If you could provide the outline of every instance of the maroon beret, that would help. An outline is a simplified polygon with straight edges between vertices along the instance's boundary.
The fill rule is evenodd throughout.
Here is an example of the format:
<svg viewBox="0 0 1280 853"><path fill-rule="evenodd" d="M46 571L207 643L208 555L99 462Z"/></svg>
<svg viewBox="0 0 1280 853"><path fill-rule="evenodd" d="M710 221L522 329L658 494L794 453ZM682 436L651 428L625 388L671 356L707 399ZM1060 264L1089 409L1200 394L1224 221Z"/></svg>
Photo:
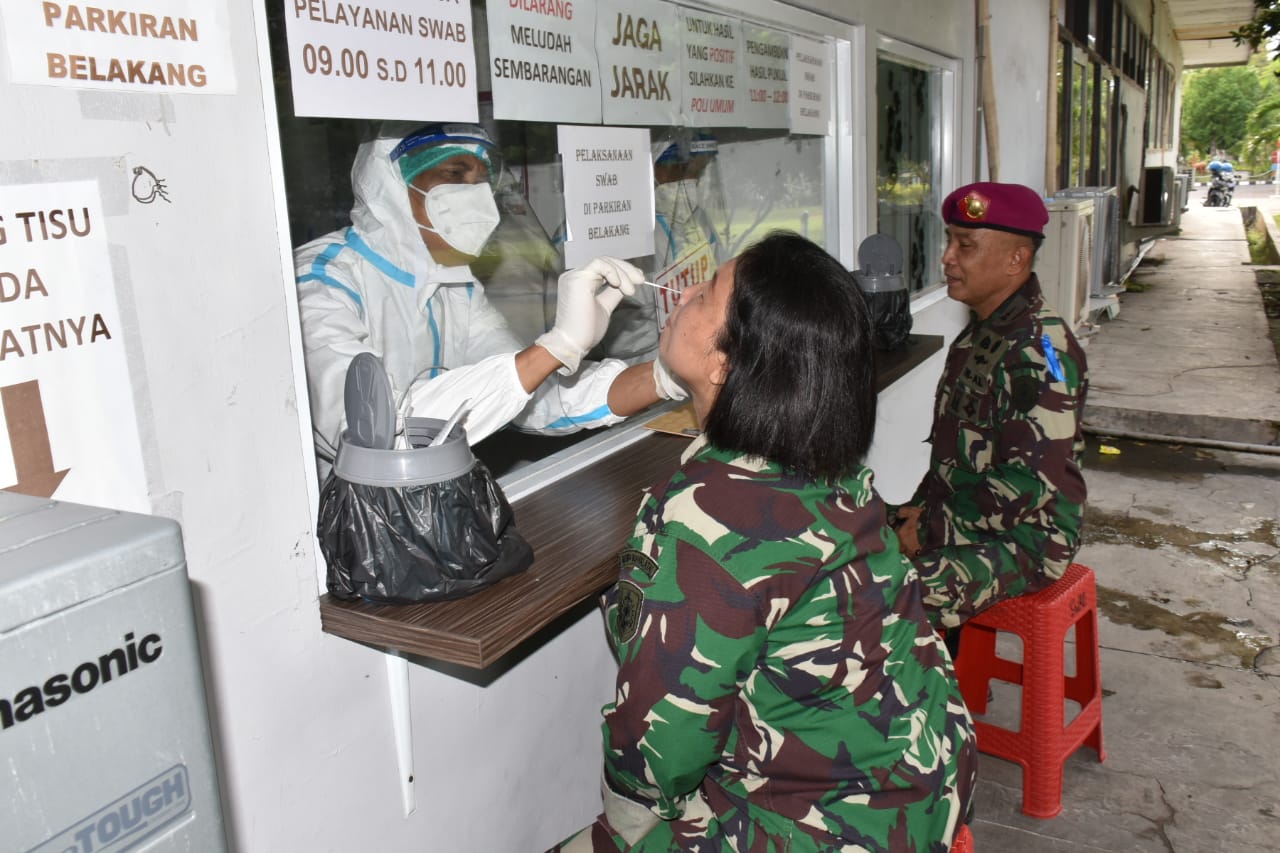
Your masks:
<svg viewBox="0 0 1280 853"><path fill-rule="evenodd" d="M979 182L962 186L948 195L941 208L945 223L972 228L990 228L1028 236L1044 238L1043 230L1048 221L1048 211L1040 194L1025 185L1009 183Z"/></svg>

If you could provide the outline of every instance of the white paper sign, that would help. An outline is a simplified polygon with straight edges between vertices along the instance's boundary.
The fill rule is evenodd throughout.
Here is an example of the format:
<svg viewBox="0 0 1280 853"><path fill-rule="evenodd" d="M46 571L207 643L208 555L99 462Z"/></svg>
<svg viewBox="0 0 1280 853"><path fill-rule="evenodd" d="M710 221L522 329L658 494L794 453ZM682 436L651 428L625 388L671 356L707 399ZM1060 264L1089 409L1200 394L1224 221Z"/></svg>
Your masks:
<svg viewBox="0 0 1280 853"><path fill-rule="evenodd" d="M130 511L150 511L134 405L97 182L86 181L52 184L0 186L0 403L4 429L0 431L0 487L21 493Z"/></svg>
<svg viewBox="0 0 1280 853"><path fill-rule="evenodd" d="M741 122L744 127L772 128L789 126L789 70L790 34L781 31L743 24L743 61L746 95L741 104Z"/></svg>
<svg viewBox="0 0 1280 853"><path fill-rule="evenodd" d="M565 244L565 260L568 267L580 266L598 255L628 258L650 255L654 252L653 229L654 218L652 165L649 153L649 130L639 128L562 126L558 127L558 145L563 169L567 238Z"/></svg>
<svg viewBox="0 0 1280 853"><path fill-rule="evenodd" d="M595 7L593 3L571 0L499 0L487 6L488 43L491 60L489 71L495 119L596 124L601 118L599 70L595 48Z"/></svg>
<svg viewBox="0 0 1280 853"><path fill-rule="evenodd" d="M683 49L682 63L684 124L695 127L741 125L740 104L743 89L741 70L741 21L735 18L686 8L681 8Z"/></svg>
<svg viewBox="0 0 1280 853"><path fill-rule="evenodd" d="M122 0L109 6L28 0L0 0L12 83L60 86L68 88L199 94L231 94L237 90L229 40L226 0Z"/></svg>
<svg viewBox="0 0 1280 853"><path fill-rule="evenodd" d="M469 0L424 3L419 0L374 0L374 4L353 4L331 0L271 0L284 3L295 114L302 116L475 122L477 118L475 55Z"/></svg>
<svg viewBox="0 0 1280 853"><path fill-rule="evenodd" d="M790 125L792 134L805 134L828 135L831 131L832 71L834 61L833 49L829 43L792 36L791 43L790 83L791 87L790 99L791 103Z"/></svg>
<svg viewBox="0 0 1280 853"><path fill-rule="evenodd" d="M659 0L602 0L598 3L596 38L602 77L603 121L607 124L675 125L679 123L681 96L680 58L682 51L679 16L675 5Z"/></svg>

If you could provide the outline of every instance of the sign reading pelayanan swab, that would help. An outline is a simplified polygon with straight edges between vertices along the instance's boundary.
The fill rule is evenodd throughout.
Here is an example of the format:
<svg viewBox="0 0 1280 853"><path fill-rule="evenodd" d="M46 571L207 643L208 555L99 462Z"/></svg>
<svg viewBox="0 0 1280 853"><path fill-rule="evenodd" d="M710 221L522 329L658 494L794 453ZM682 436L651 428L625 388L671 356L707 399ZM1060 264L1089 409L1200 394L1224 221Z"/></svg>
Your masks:
<svg viewBox="0 0 1280 853"><path fill-rule="evenodd" d="M595 124L601 121L600 85L595 47L595 4L589 0L493 0L486 6L490 65L489 69L495 119Z"/></svg>
<svg viewBox="0 0 1280 853"><path fill-rule="evenodd" d="M284 3L295 111L297 115L351 118L464 121L477 120L476 72L470 0L425 3L420 0L381 0L358 4L326 0L271 0Z"/></svg>
<svg viewBox="0 0 1280 853"><path fill-rule="evenodd" d="M683 112L686 124L693 127L742 125L739 106L743 90L741 70L741 23L739 19L681 7L684 49L682 60L683 88Z"/></svg>
<svg viewBox="0 0 1280 853"><path fill-rule="evenodd" d="M228 94L237 91L230 49L225 0L124 0L116 7L28 0L1 0L11 82L85 89L203 94Z"/></svg>

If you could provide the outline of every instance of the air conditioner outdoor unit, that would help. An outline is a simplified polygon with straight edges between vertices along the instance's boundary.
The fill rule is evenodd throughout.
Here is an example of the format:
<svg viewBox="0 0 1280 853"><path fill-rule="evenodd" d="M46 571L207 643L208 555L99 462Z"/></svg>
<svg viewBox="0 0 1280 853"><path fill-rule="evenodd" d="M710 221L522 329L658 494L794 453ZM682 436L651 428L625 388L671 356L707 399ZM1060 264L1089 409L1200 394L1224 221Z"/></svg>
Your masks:
<svg viewBox="0 0 1280 853"><path fill-rule="evenodd" d="M1119 289L1119 266L1120 208L1117 188L1112 186L1074 187L1057 191L1053 196L1058 199L1089 199L1094 203L1093 226L1093 258L1092 273L1088 287L1088 294L1092 296L1105 296Z"/></svg>
<svg viewBox="0 0 1280 853"><path fill-rule="evenodd" d="M1095 203L1088 199L1056 199L1047 203L1050 218L1045 230L1045 240L1036 256L1035 270L1047 304L1062 316L1073 331L1081 327L1087 319L1090 283L1093 277L1094 259Z"/></svg>
<svg viewBox="0 0 1280 853"><path fill-rule="evenodd" d="M1174 209L1180 210L1175 205L1176 188L1173 169L1169 167L1147 167L1143 169L1142 185L1140 189L1139 219L1137 225L1169 225L1174 223Z"/></svg>

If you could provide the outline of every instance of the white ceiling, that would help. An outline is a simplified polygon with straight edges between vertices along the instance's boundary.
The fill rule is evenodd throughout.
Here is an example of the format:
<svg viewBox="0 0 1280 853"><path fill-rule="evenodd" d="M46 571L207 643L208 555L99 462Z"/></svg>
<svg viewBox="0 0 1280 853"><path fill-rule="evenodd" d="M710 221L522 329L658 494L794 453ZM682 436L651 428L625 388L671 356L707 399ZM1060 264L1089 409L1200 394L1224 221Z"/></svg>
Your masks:
<svg viewBox="0 0 1280 853"><path fill-rule="evenodd" d="M1255 9L1253 0L1165 0L1172 17L1174 31L1182 50L1184 68L1244 64L1252 51L1247 43L1237 46L1229 34L1252 19Z"/></svg>

